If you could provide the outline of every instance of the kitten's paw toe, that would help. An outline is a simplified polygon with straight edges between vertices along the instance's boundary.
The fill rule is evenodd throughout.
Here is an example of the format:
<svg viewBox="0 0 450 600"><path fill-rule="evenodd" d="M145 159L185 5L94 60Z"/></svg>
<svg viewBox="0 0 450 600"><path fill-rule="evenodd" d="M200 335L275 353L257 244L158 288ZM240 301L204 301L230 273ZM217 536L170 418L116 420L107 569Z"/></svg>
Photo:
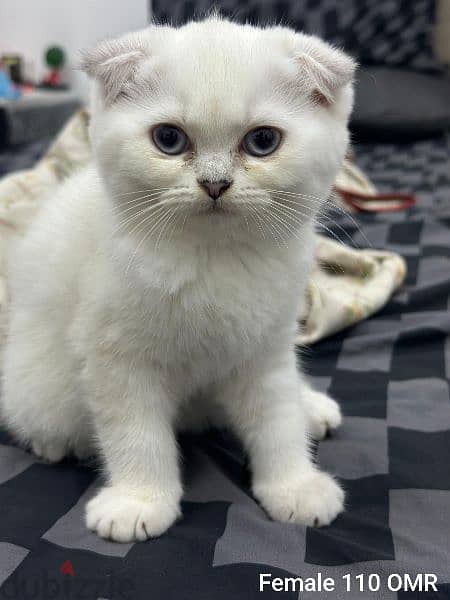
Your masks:
<svg viewBox="0 0 450 600"><path fill-rule="evenodd" d="M307 400L308 418L308 431L312 438L319 440L324 439L328 433L338 428L342 422L342 414L339 406L335 400L323 393L312 390L308 392Z"/></svg>
<svg viewBox="0 0 450 600"><path fill-rule="evenodd" d="M133 494L116 487L108 487L101 490L86 506L86 524L89 529L97 533L100 537L122 542L144 541L149 538L160 536L169 528L180 515L179 501L166 495L153 497L144 495Z"/></svg>
<svg viewBox="0 0 450 600"><path fill-rule="evenodd" d="M344 492L330 475L316 470L312 470L306 474L298 477L291 481L275 482L268 485L254 485L254 494L268 513L275 521L290 522L317 527L330 524L344 509Z"/></svg>
<svg viewBox="0 0 450 600"><path fill-rule="evenodd" d="M31 443L31 448L34 454L43 459L47 461L52 463L59 462L66 456L67 452L67 446L65 442L57 440L33 440Z"/></svg>

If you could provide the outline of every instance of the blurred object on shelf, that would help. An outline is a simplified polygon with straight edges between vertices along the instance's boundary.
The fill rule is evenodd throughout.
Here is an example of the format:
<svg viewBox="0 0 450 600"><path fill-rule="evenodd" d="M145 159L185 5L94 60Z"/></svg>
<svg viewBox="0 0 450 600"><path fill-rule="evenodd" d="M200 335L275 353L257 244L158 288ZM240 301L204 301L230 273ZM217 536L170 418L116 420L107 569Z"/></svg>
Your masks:
<svg viewBox="0 0 450 600"><path fill-rule="evenodd" d="M22 58L19 54L4 54L0 57L0 61L7 70L11 81L17 84L23 84Z"/></svg>
<svg viewBox="0 0 450 600"><path fill-rule="evenodd" d="M20 98L21 94L21 90L11 79L10 74L8 69L2 61L0 61L0 99L3 99L11 101Z"/></svg>
<svg viewBox="0 0 450 600"><path fill-rule="evenodd" d="M42 82L41 87L48 88L55 90L64 90L68 88L68 86L61 83L61 71L66 61L65 51L59 46L50 46L45 53L45 61L50 70Z"/></svg>

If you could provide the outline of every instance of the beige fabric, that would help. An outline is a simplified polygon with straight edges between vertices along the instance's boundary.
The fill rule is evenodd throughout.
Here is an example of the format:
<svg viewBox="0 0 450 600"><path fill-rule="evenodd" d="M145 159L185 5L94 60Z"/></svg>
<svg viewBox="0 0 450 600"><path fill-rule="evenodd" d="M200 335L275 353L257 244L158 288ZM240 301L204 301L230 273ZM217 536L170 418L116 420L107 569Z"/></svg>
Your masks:
<svg viewBox="0 0 450 600"><path fill-rule="evenodd" d="M360 169L352 161L350 157L345 160L341 170L336 179L336 186L347 190L369 195L376 194L377 191L375 187Z"/></svg>
<svg viewBox="0 0 450 600"><path fill-rule="evenodd" d="M372 250L356 250L319 235L315 261L308 287L304 311L300 318L301 325L296 342L301 345L308 345L335 333L368 317L383 307L392 295L402 284L406 275L406 266L404 261L398 254Z"/></svg>
<svg viewBox="0 0 450 600"><path fill-rule="evenodd" d="M306 310L299 317L303 333L299 334L297 342L302 344L311 343L367 317L385 304L395 290L401 285L406 273L404 261L396 254L366 250L355 250L318 235L316 258L307 294ZM7 298L5 276L5 258L9 245L14 237L26 234L27 228L44 198L49 195L62 180L90 160L91 154L87 131L88 117L86 112L81 111L71 119L43 159L34 168L9 175L0 181L0 310L5 308ZM373 188L369 180L348 160L338 180L343 186L362 192L371 192Z"/></svg>
<svg viewBox="0 0 450 600"><path fill-rule="evenodd" d="M450 0L439 0L438 4L436 24L434 35L434 49L438 58L447 65L450 65Z"/></svg>

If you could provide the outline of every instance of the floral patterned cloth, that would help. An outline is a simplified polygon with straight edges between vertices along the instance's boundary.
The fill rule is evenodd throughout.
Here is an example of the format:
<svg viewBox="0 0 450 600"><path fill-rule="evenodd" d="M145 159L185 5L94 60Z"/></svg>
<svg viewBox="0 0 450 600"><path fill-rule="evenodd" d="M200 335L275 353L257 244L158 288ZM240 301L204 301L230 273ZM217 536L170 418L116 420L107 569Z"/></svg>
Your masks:
<svg viewBox="0 0 450 600"><path fill-rule="evenodd" d="M406 275L405 261L395 253L351 248L325 237L318 235L315 259L305 301L299 298L299 306L303 306L299 319L298 344L310 344L368 317L382 307L402 284ZM34 168L10 174L0 181L0 311L4 315L7 301L6 260L9 246L17 236L25 235L31 221L42 203L62 180L87 163L92 158L88 135L89 116L83 109L71 119L43 158ZM346 161L338 180L341 185L359 192L373 191L373 186L351 161Z"/></svg>

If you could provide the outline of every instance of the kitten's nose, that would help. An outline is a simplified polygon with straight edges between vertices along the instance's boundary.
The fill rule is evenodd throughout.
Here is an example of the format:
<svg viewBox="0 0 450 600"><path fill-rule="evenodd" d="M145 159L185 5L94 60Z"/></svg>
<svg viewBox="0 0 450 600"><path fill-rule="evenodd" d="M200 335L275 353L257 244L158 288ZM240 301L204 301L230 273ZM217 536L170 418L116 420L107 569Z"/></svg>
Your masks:
<svg viewBox="0 0 450 600"><path fill-rule="evenodd" d="M223 180L215 182L203 180L204 181L199 181L199 185L205 189L205 190L211 198L211 199L216 200L225 190L229 188L232 182L227 180Z"/></svg>

